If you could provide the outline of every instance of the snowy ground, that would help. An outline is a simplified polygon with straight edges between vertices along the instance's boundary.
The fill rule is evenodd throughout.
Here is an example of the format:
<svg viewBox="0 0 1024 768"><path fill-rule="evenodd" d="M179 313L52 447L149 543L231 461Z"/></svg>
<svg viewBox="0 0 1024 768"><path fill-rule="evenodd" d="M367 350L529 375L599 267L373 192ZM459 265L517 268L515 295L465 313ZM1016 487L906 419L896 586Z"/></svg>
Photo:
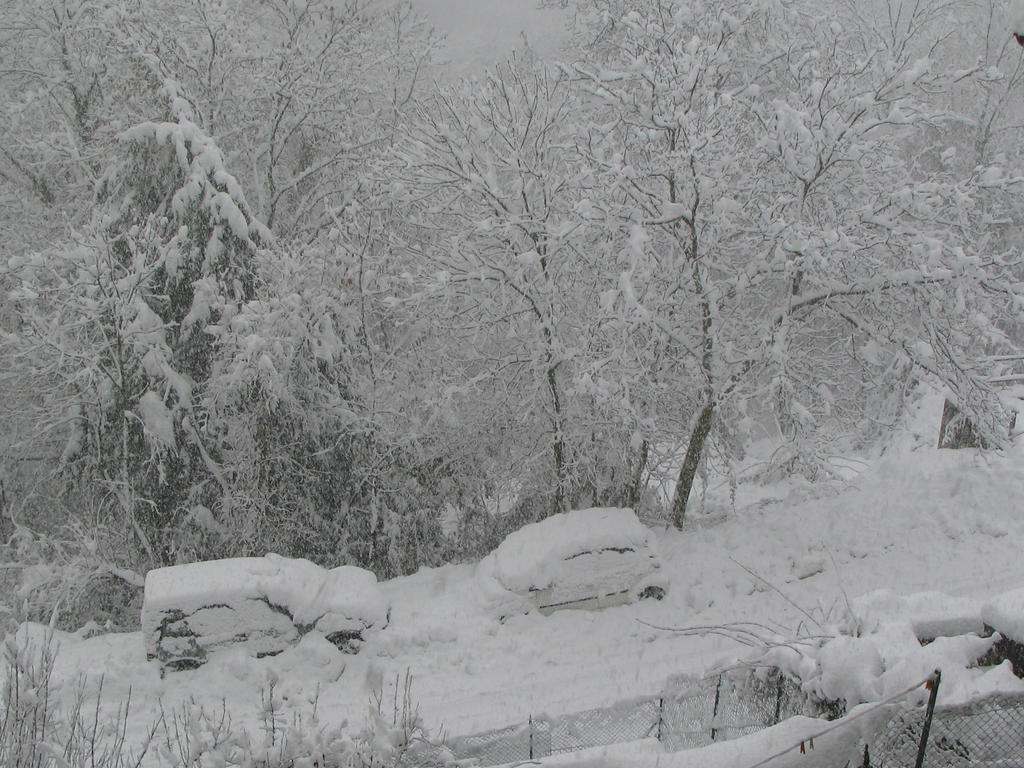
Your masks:
<svg viewBox="0 0 1024 768"><path fill-rule="evenodd" d="M374 689L383 688L385 702L392 702L395 683L408 671L413 677L412 694L428 727L459 735L524 721L530 715L567 713L611 704L623 698L656 693L671 674L700 673L747 650L722 636L690 637L648 626L679 627L753 621L807 631L843 619L847 596L869 630L887 619L908 619L923 625L945 614L966 629L975 628L984 599L1024 584L1024 559L1019 555L1024 534L1024 449L1003 457L971 451L936 451L928 435L891 449L843 487L827 489L781 488L774 498L757 488L759 499L728 516L693 520L689 530L657 532L670 588L665 599L609 608L600 612L571 611L513 616L501 624L479 589L472 565L456 565L427 570L380 585L391 604L390 625L372 636L358 656L344 656L312 632L293 650L257 661L240 652L222 653L198 670L159 675L156 663L147 663L141 633L81 638L63 636L56 674L59 679L105 675L104 692L113 701L133 690L134 724L141 728L156 712L160 702L168 709L190 698L216 707L223 699L239 724L256 720L260 688L276 678L287 706L306 707L318 694L321 719L363 724ZM914 656L886 689L927 671L934 658ZM975 682L963 678L946 695L968 695ZM962 599L926 595L907 602L896 596L932 591Z"/></svg>

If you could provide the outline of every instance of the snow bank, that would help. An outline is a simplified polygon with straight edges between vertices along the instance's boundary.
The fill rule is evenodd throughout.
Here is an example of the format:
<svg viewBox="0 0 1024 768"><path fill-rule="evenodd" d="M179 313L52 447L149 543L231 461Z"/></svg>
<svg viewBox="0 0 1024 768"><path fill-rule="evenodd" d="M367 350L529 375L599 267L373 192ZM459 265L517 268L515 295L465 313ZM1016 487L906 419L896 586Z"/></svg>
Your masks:
<svg viewBox="0 0 1024 768"><path fill-rule="evenodd" d="M1024 588L1002 593L988 600L982 607L981 617L986 624L1015 642L1024 643Z"/></svg>
<svg viewBox="0 0 1024 768"><path fill-rule="evenodd" d="M171 664L199 665L209 650L226 645L243 645L256 655L270 655L280 652L314 629L338 645L361 639L365 629L386 625L389 609L372 572L347 565L329 571L307 560L285 558L271 554L261 558L228 559L154 569L147 574L142 620L147 656Z"/></svg>
<svg viewBox="0 0 1024 768"><path fill-rule="evenodd" d="M978 661L988 653L1000 638L998 634L990 637L980 637L973 633L952 637L939 637L925 646L921 645L908 621L892 621L879 624L870 633L855 637L842 635L831 638L816 647L785 646L773 648L755 660L759 664L774 664L801 680L803 689L819 700L842 700L848 706L881 701L919 684L937 670L943 671L938 701L944 705L963 704L995 693L1024 693L1024 681L1014 677L1010 662L987 668L977 666ZM923 701L926 696L923 687L917 697Z"/></svg>
<svg viewBox="0 0 1024 768"><path fill-rule="evenodd" d="M903 620L910 622L916 637L923 640L929 640L939 637L949 637L971 633L984 634L984 625L981 601L964 598L953 597L939 592L924 592L907 595L899 595L888 589L880 589L865 594L852 601L853 612L864 622L866 629L870 629L884 621Z"/></svg>
<svg viewBox="0 0 1024 768"><path fill-rule="evenodd" d="M818 700L843 701L848 707L885 700L920 683L938 670L943 671L938 700L941 705L958 705L991 695L1024 693L1024 681L1014 676L1010 660L988 668L978 664L1002 643L999 633L984 637L981 602L931 592L900 596L888 590L875 590L852 600L853 613L860 617L856 635L847 634L852 626L827 625L818 628L828 635L797 642L786 642L784 638L767 638L768 649L730 660L730 665L774 666L801 682L803 690ZM996 610L986 605L987 624L999 621L1002 625L1024 632L1024 589L992 602L1006 607L998 619ZM922 700L927 696L922 690L917 697ZM922 646L922 638L931 641Z"/></svg>
<svg viewBox="0 0 1024 768"><path fill-rule="evenodd" d="M651 531L644 526L630 508L592 508L557 514L512 533L478 565L477 579L483 594L493 600L516 604L516 596L528 596L542 608L619 595L626 601L648 585L664 586L656 581L661 563Z"/></svg>

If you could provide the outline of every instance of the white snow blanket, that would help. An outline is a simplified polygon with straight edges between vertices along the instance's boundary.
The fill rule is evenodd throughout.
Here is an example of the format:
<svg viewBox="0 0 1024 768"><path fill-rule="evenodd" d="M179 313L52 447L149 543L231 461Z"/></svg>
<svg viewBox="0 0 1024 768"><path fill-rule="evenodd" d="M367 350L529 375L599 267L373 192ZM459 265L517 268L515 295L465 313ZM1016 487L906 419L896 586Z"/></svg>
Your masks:
<svg viewBox="0 0 1024 768"><path fill-rule="evenodd" d="M665 587L666 583L660 577L661 563L652 532L643 525L631 508L592 508L557 514L512 533L490 554L482 560L477 569L477 581L486 596L511 605L514 601L507 598L510 593L520 598L522 606L528 608L531 604L543 610L564 607L597 607L631 601L647 586Z"/></svg>
<svg viewBox="0 0 1024 768"><path fill-rule="evenodd" d="M150 570L146 578L142 620L147 656L172 667L193 667L203 663L209 651L224 646L243 646L257 657L280 653L313 629L344 650L353 651L367 629L386 626L389 609L373 573L350 565L328 570L308 561L269 554L265 557L217 560Z"/></svg>

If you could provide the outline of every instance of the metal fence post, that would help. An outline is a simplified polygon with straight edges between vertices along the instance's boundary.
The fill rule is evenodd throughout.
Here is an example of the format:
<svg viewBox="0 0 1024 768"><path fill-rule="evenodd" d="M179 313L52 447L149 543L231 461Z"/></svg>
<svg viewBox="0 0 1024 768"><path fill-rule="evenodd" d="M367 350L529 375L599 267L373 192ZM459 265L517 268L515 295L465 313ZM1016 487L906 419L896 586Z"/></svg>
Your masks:
<svg viewBox="0 0 1024 768"><path fill-rule="evenodd" d="M529 717L529 759L533 760L534 756L534 734L532 714Z"/></svg>
<svg viewBox="0 0 1024 768"><path fill-rule="evenodd" d="M723 679L723 675L719 673L715 694L712 716L710 735L712 741L716 740L717 729L715 726L715 720L716 720L720 702L720 697Z"/></svg>
<svg viewBox="0 0 1024 768"><path fill-rule="evenodd" d="M930 690L930 694L929 698L915 765L915 768L923 768L925 754L927 747L931 724L941 677L941 670L937 669L929 682Z"/></svg>
<svg viewBox="0 0 1024 768"><path fill-rule="evenodd" d="M776 673L778 681L776 691L773 725L779 724L780 720L782 696L785 677L780 671Z"/></svg>
<svg viewBox="0 0 1024 768"><path fill-rule="evenodd" d="M657 738L660 743L663 738L664 710L664 696L659 697L659 704L657 726Z"/></svg>

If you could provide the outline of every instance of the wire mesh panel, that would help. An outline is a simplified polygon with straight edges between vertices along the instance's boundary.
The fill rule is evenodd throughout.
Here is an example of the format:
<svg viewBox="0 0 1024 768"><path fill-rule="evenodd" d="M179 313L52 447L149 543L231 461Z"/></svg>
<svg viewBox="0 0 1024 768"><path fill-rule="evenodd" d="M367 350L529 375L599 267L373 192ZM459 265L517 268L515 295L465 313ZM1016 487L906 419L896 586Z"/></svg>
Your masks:
<svg viewBox="0 0 1024 768"><path fill-rule="evenodd" d="M424 768L450 763L451 759L487 766L537 759L553 754L659 736L668 750L688 749L747 735L813 707L798 685L775 672L752 675L748 672L677 681L673 691L658 698L641 699L607 708L588 710L552 718L533 718L520 725L454 739L434 752L424 750L410 755L406 764ZM930 721L923 765L927 768L1024 768L1024 695L998 695L960 706L936 708ZM908 768L915 766L927 720L927 708L906 702L901 707L883 706L859 727L875 734L864 751L846 765L869 768Z"/></svg>
<svg viewBox="0 0 1024 768"><path fill-rule="evenodd" d="M929 767L948 766L1013 766L1024 767L1024 696L999 695L958 706L937 708L933 717L924 765Z"/></svg>
<svg viewBox="0 0 1024 768"><path fill-rule="evenodd" d="M677 678L661 696L624 702L611 707L587 710L551 718L532 718L523 724L452 739L446 745L455 760L468 761L480 766L490 766L539 758L554 754L656 737L671 751L705 746L713 742L737 738L771 726L790 716L804 712L806 700L798 685L778 670L744 670L702 678ZM414 764L426 766L432 764L426 755L424 760L415 759Z"/></svg>
<svg viewBox="0 0 1024 768"><path fill-rule="evenodd" d="M471 760L482 766L489 766L531 759L535 756L532 752L533 742L532 734L534 722L523 724L466 736L451 740L448 745L456 760ZM541 746L539 739L537 746Z"/></svg>
<svg viewBox="0 0 1024 768"><path fill-rule="evenodd" d="M603 709L594 709L557 717L550 721L551 749L553 753L558 753L637 740L658 735L658 729L660 713L659 701L654 698Z"/></svg>
<svg viewBox="0 0 1024 768"><path fill-rule="evenodd" d="M551 722L545 719L539 719L533 718L529 724L529 740L528 744L530 753L535 758L548 756L552 754L552 727Z"/></svg>
<svg viewBox="0 0 1024 768"><path fill-rule="evenodd" d="M774 725L791 716L805 713L807 698L796 682L786 677L778 670L743 670L706 678L680 681L674 693L665 695L663 718L663 742L669 750L689 749L744 736Z"/></svg>
<svg viewBox="0 0 1024 768"><path fill-rule="evenodd" d="M456 759L449 746L445 744L437 744L426 742L415 743L414 741L396 765L411 768L450 768Z"/></svg>
<svg viewBox="0 0 1024 768"><path fill-rule="evenodd" d="M868 763L872 768L909 768L915 764L926 716L924 708L899 709L869 744Z"/></svg>
<svg viewBox="0 0 1024 768"><path fill-rule="evenodd" d="M723 676L719 689L718 708L711 722L715 741L728 740L742 737L776 724L781 708L780 679L762 680L752 676L747 676L737 679L730 676Z"/></svg>
<svg viewBox="0 0 1024 768"><path fill-rule="evenodd" d="M666 748L672 751L706 746L712 742L711 725L715 710L715 701L718 691L719 677L693 679L677 683L674 691L665 693L663 700L663 712L662 741Z"/></svg>
<svg viewBox="0 0 1024 768"><path fill-rule="evenodd" d="M469 760L480 766L489 766L544 757L553 754L637 740L657 735L660 709L658 699L644 699L608 708L588 710L552 718L532 718L525 724L454 739L447 745L456 760Z"/></svg>
<svg viewBox="0 0 1024 768"><path fill-rule="evenodd" d="M777 668L756 670L735 682L735 695L740 699L749 699L756 700L758 710L761 714L761 722L768 726L777 724L791 717L799 715L819 716L826 713L822 711L822 702L812 702L797 680L784 674ZM838 710L828 712L829 716L839 716L842 712Z"/></svg>
<svg viewBox="0 0 1024 768"><path fill-rule="evenodd" d="M929 768L1024 768L1024 696L996 695L962 705L936 708L930 726L922 765ZM927 712L919 707L899 711L876 737L870 747L870 768L902 768L915 765Z"/></svg>

